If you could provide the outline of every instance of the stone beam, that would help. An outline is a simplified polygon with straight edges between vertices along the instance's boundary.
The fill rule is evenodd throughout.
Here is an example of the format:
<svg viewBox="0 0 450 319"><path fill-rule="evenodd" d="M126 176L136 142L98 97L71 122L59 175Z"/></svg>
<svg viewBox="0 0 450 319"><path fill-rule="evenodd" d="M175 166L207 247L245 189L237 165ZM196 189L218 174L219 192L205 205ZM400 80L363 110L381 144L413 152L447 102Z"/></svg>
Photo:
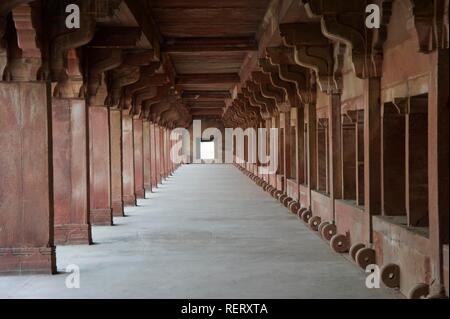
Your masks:
<svg viewBox="0 0 450 319"><path fill-rule="evenodd" d="M252 51L257 51L258 47L256 40L252 37L236 37L232 38L175 38L166 40L162 50L169 53L190 52L229 52Z"/></svg>

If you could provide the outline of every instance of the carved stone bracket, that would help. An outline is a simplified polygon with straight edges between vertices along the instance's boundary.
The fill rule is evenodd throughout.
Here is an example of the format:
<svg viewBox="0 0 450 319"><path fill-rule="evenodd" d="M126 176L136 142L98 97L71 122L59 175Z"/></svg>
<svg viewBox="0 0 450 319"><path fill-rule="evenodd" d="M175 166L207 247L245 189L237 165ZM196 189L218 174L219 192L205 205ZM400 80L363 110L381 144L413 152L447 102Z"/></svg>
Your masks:
<svg viewBox="0 0 450 319"><path fill-rule="evenodd" d="M413 4L413 10L415 22L415 26L419 40L420 51L424 53L429 53L437 49L449 49L449 31L448 8L449 4L448 0L411 0Z"/></svg>
<svg viewBox="0 0 450 319"><path fill-rule="evenodd" d="M57 86L65 84L69 79L67 72L67 53L69 49L81 47L81 46L85 45L91 41L94 35L96 25L95 16L89 14L91 9L92 0L81 1L80 8L80 12L81 28L71 31L67 31L63 22L64 16L60 17L59 22L55 24L53 32L55 35L51 44L50 68L51 72L51 77L53 82L58 82ZM59 94L56 89L55 95Z"/></svg>
<svg viewBox="0 0 450 319"><path fill-rule="evenodd" d="M363 1L359 0L349 0L344 2L337 0L304 0L307 11L311 17L320 17L321 21L322 33L331 40L347 44L352 49L352 59L356 75L361 78L376 77L381 76L382 57L383 53L382 47L387 35L387 26L391 17L392 0ZM377 4L381 9L381 23L380 28L369 29L366 25L366 6L372 3Z"/></svg>
<svg viewBox="0 0 450 319"><path fill-rule="evenodd" d="M291 82L283 80L280 76L278 66L272 64L269 59L265 58L259 58L259 64L264 73L269 74L271 82L274 86L284 90L286 93L291 107L295 106L296 102L295 96L297 93L296 86Z"/></svg>
<svg viewBox="0 0 450 319"><path fill-rule="evenodd" d="M247 81L246 84L248 89L252 94L254 99L257 103L261 105L261 108L271 114L275 114L277 113L277 109L275 100L271 98L267 98L262 95L260 85L256 83L251 81Z"/></svg>
<svg viewBox="0 0 450 319"><path fill-rule="evenodd" d="M316 74L318 83L322 91L328 93L333 93L338 89L335 87L333 77L334 63L333 48L332 44L322 33L320 23L313 22L307 23L284 24L280 25L280 31L286 46L295 48L295 62L299 65L314 70Z"/></svg>
<svg viewBox="0 0 450 319"><path fill-rule="evenodd" d="M310 70L296 64L291 64L291 61L294 61L294 55L295 53L293 49L281 46L283 47L277 47L267 48L266 52L270 63L278 68L278 73L281 79L295 85L297 96L299 96L301 102L305 104L310 103L313 94L315 94L310 83Z"/></svg>
<svg viewBox="0 0 450 319"><path fill-rule="evenodd" d="M3 80L14 81L34 81L38 79L38 72L42 65L42 54L38 42L37 30L33 23L36 12L29 4L20 4L12 9L12 18L14 25L10 27L9 33L6 38L7 44L2 46L7 46L7 63L3 75ZM2 29L6 31L6 19L0 18L0 39L2 36Z"/></svg>
<svg viewBox="0 0 450 319"><path fill-rule="evenodd" d="M123 65L107 73L108 94L105 104L113 108L120 107L121 102L123 87L134 83L138 81L140 77L140 67L136 66Z"/></svg>
<svg viewBox="0 0 450 319"><path fill-rule="evenodd" d="M123 57L122 50L118 49L89 49L89 73L87 95L88 93L88 105L95 105L95 101L99 87L102 85L103 73L107 71L112 70L118 67L122 64Z"/></svg>
<svg viewBox="0 0 450 319"><path fill-rule="evenodd" d="M157 91L155 96L149 99L143 101L142 103L145 114L149 114L148 115L147 119L155 123L156 123L157 119L156 118L154 107L155 106L160 103L164 103L164 101L167 97L172 87L173 86L169 83L166 84L162 86L157 86Z"/></svg>

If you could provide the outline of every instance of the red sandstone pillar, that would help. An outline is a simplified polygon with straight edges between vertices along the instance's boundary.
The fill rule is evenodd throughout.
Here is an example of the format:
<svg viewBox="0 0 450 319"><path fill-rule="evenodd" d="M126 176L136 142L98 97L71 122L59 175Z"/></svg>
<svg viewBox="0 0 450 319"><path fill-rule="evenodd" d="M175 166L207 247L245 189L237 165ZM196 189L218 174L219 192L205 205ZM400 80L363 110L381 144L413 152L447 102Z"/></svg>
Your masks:
<svg viewBox="0 0 450 319"><path fill-rule="evenodd" d="M296 147L297 145L296 152L296 180L298 184L305 184L305 143L304 121L305 115L304 117L305 108L298 106L296 114L297 118L296 119L296 130L295 134L296 138Z"/></svg>
<svg viewBox="0 0 450 319"><path fill-rule="evenodd" d="M156 155L157 151L156 145L156 141L155 124L151 123L150 124L150 146L151 166L151 170L150 168L151 176L152 188L156 188L158 186L157 171Z"/></svg>
<svg viewBox="0 0 450 319"><path fill-rule="evenodd" d="M156 165L155 173L157 184L159 184L162 182L161 175L161 142L160 133L161 133L158 125L154 123L155 139L155 167Z"/></svg>
<svg viewBox="0 0 450 319"><path fill-rule="evenodd" d="M118 109L112 109L110 112L110 134L111 156L111 186L112 208L113 216L122 217L124 216L124 211L122 175L122 112Z"/></svg>
<svg viewBox="0 0 450 319"><path fill-rule="evenodd" d="M445 276L445 263L448 267L449 221L449 171L448 167L449 159L449 115L448 96L449 74L449 54L448 49L438 49L436 53L436 58L437 62L432 71L430 77L430 87L428 113L428 180L430 235L432 263L432 278L434 279L431 288L432 294L442 293L444 289L444 281L448 289L448 269ZM447 253L446 257L444 253L444 245L446 245Z"/></svg>
<svg viewBox="0 0 450 319"><path fill-rule="evenodd" d="M151 147L150 122L148 121L144 121L143 124L143 156L144 160L143 164L144 168L144 185L145 189L151 192L152 191L151 168L152 161L151 160Z"/></svg>
<svg viewBox="0 0 450 319"><path fill-rule="evenodd" d="M171 160L171 151L172 143L170 139L170 129L166 129L166 133L167 139L166 137L167 143L167 147L166 151L167 155L167 159L168 175L171 176L173 172L172 165L173 167L173 164Z"/></svg>
<svg viewBox="0 0 450 319"><path fill-rule="evenodd" d="M64 98L66 99L53 99L52 103L53 141L53 158L54 192L55 238L56 244L88 244L92 243L89 208L88 138L88 115L85 100Z"/></svg>
<svg viewBox="0 0 450 319"><path fill-rule="evenodd" d="M95 225L110 226L113 224L111 201L111 191L110 136L109 113L109 107L105 106L89 106L89 124L90 156L90 216L91 224Z"/></svg>
<svg viewBox="0 0 450 319"><path fill-rule="evenodd" d="M6 28L6 23L0 26L3 42L0 46L1 54L7 51L6 60L0 57L0 76L7 65L9 82L0 82L0 231L0 273L56 273L56 260L53 234L54 217L53 213L52 178L51 123L50 88L48 83L37 81L37 73L42 64L41 52L37 44L38 36L35 31L32 16L38 19L39 12L33 12L33 8L27 4L18 6L13 5L12 14L8 17L14 21L14 27ZM0 9L0 16L4 18L9 14L8 3ZM16 1L16 5L24 3L26 1ZM9 50L5 50L5 43Z"/></svg>
<svg viewBox="0 0 450 319"><path fill-rule="evenodd" d="M165 171L165 155L164 148L165 144L164 139L164 130L161 126L159 129L160 151L160 169L161 181L166 178Z"/></svg>
<svg viewBox="0 0 450 319"><path fill-rule="evenodd" d="M364 123L364 167L365 213L366 223L369 228L367 231L369 243L372 243L373 234L371 229L372 221L371 215L377 215L381 213L381 125L381 108L379 104L381 91L380 78L370 78L365 81Z"/></svg>
<svg viewBox="0 0 450 319"><path fill-rule="evenodd" d="M329 143L329 175L330 173L329 181L330 185L329 187L331 204L332 210L331 214L334 220L334 207L335 199L342 199L342 160L341 156L342 154L341 131L341 94L331 94L329 97L329 107L328 111L329 117L328 125Z"/></svg>
<svg viewBox="0 0 450 319"><path fill-rule="evenodd" d="M171 174L170 167L169 148L168 129L166 128L164 128L164 142L165 148L164 146L165 162L165 174L166 178L170 176Z"/></svg>
<svg viewBox="0 0 450 319"><path fill-rule="evenodd" d="M136 206L135 182L134 155L134 145L133 122L133 118L129 115L127 110L126 113L122 115L122 142L123 170L122 174L123 182L123 199L124 205L132 206Z"/></svg>
<svg viewBox="0 0 450 319"><path fill-rule="evenodd" d="M283 182L283 191L287 194L287 182L291 175L291 149L292 145L291 136L291 116L290 112L286 112L279 114L282 118L283 130L284 131L283 138L283 154L282 154L284 162L283 164L284 168L283 173L284 177Z"/></svg>
<svg viewBox="0 0 450 319"><path fill-rule="evenodd" d="M53 209L52 182L51 129L50 119L51 111L48 100L46 83L38 83L0 82L0 158L0 273L18 272L23 273L56 273L56 262L55 249L53 241Z"/></svg>
<svg viewBox="0 0 450 319"><path fill-rule="evenodd" d="M307 167L307 178L309 189L308 200L310 206L311 204L311 190L315 190L317 187L317 156L316 133L316 128L317 120L316 107L314 102L309 104L305 105L307 126L307 156L308 160Z"/></svg>
<svg viewBox="0 0 450 319"><path fill-rule="evenodd" d="M356 191L357 158L356 153L356 134L357 128L356 119L351 118L350 115L343 115L342 120L341 127L342 125L341 134L342 158L341 166L342 174L342 198L346 200L354 200L357 198Z"/></svg>
<svg viewBox="0 0 450 319"><path fill-rule="evenodd" d="M145 198L144 179L144 167L143 134L143 119L133 119L133 124L134 146L134 168L135 174L134 172L135 183L134 181L135 189L135 193L137 198Z"/></svg>

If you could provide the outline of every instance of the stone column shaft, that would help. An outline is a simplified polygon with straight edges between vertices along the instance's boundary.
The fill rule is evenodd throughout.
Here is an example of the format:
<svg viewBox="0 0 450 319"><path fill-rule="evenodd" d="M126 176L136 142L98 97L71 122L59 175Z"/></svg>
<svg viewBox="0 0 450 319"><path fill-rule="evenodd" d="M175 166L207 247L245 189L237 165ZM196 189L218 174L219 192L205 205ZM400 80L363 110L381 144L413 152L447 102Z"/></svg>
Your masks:
<svg viewBox="0 0 450 319"><path fill-rule="evenodd" d="M126 114L122 114L122 145L123 167L122 165L123 173L122 177L123 179L123 199L124 205L129 206L136 206L135 180L135 171L134 164L135 166L134 153L134 143L133 122L133 118Z"/></svg>
<svg viewBox="0 0 450 319"><path fill-rule="evenodd" d="M16 82L8 83L0 82L0 150L0 170L1 174L0 197L0 273L56 273L56 257L53 236L54 230L52 169L51 128L51 109L48 102L47 87L46 83L20 83Z"/></svg>
<svg viewBox="0 0 450 319"><path fill-rule="evenodd" d="M96 225L109 226L113 224L111 201L111 163L110 136L109 113L109 107L105 106L89 106L89 118L90 162L90 219L92 225Z"/></svg>
<svg viewBox="0 0 450 319"><path fill-rule="evenodd" d="M89 191L88 132L88 110L84 100L76 99L53 99L52 103L53 141L53 158L54 192L55 238L56 244L90 244L92 240L91 236Z"/></svg>

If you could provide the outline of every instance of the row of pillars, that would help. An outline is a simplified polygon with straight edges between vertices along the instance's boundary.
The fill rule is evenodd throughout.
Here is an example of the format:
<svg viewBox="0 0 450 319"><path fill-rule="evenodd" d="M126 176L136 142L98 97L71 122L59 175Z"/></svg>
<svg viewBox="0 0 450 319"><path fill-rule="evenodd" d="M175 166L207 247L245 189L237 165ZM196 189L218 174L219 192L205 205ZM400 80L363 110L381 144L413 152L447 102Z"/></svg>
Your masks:
<svg viewBox="0 0 450 319"><path fill-rule="evenodd" d="M315 103L292 107L290 112L282 112L261 123L266 129L277 128L279 132L278 171L271 175L261 175L258 171L260 164L251 164L247 155L244 163L238 163L254 176L258 176L278 190L279 198L294 197L288 198L288 202L298 201L299 211L308 211L308 220L312 217L325 223L335 225L333 230L339 240L346 242L345 251L349 251L351 244L365 246L374 254L375 248L380 253L378 243L374 239L373 216L389 216L406 215L406 227L427 227L430 244L430 259L431 275L436 281L429 281L435 293L441 291L445 277L444 273L443 246L448 243L448 211L431 209L430 201L443 189L448 189L447 169L439 165L442 158L448 158L448 132L438 137L447 140L445 145L439 143L435 132L437 127L448 127L448 123L440 123L437 114L448 115L448 102L438 103L436 97L449 95L435 86L432 77L429 95L410 97L396 103L408 101L408 106L401 110L390 111L391 103L380 105L381 97L380 78L369 78L365 83L363 108L355 111L350 122L343 111L340 94L327 94L327 112L317 111ZM336 214L336 200L353 200L361 212L362 224L350 223L347 229L342 227ZM314 192L323 194L330 207L324 212L315 211L312 197ZM289 194L288 180L292 180L297 187L296 194ZM431 172L437 168L444 174L438 177ZM415 245L403 238L402 245ZM383 261L383 256L379 256L378 262ZM443 207L449 206L444 202ZM443 225L441 218L446 221Z"/></svg>
<svg viewBox="0 0 450 319"><path fill-rule="evenodd" d="M2 179L0 186L0 273L56 273L56 262L55 245L93 244L91 229L93 225L104 226L113 226L113 217L124 217L124 206L135 206L138 198L145 198L145 194L155 188L177 168L171 161L170 154L172 143L169 129L130 115L128 111L101 106L87 106L85 99L51 98L49 84L45 82L0 82L0 160L0 168Z"/></svg>

